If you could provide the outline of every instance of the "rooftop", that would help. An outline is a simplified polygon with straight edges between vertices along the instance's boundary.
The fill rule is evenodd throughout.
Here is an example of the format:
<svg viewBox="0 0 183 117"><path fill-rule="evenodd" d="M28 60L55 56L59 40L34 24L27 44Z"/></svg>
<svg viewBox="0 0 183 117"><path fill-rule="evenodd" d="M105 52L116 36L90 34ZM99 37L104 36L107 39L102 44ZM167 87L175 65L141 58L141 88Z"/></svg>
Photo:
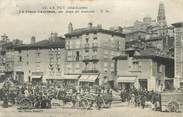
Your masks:
<svg viewBox="0 0 183 117"><path fill-rule="evenodd" d="M131 34L140 33L151 34L151 33L144 31L140 30L136 30L138 31L133 31L125 34Z"/></svg>
<svg viewBox="0 0 183 117"><path fill-rule="evenodd" d="M37 49L37 48L41 49L56 48L64 48L65 46L65 40L62 38L59 39L54 41L46 40L44 40L37 42L33 44L24 44L13 47L16 49L23 49L21 50L28 49Z"/></svg>
<svg viewBox="0 0 183 117"><path fill-rule="evenodd" d="M130 51L134 51L134 53L133 57L137 59L141 59L141 58L143 59L144 58L156 60L168 61L172 61L174 60L173 57L168 56L167 54L160 51L157 50L159 49L150 48L143 50L139 50L131 48L129 50L125 50L129 52ZM125 60L128 58L127 55L122 55L118 56L112 58L114 59Z"/></svg>
<svg viewBox="0 0 183 117"><path fill-rule="evenodd" d="M175 27L183 27L183 22L178 22L176 23L171 24Z"/></svg>
<svg viewBox="0 0 183 117"><path fill-rule="evenodd" d="M144 49L146 50L141 50L137 52L139 53L133 56L136 58L145 58L160 59L166 59L173 60L173 57L168 56L167 54L157 50L153 49Z"/></svg>
<svg viewBox="0 0 183 117"><path fill-rule="evenodd" d="M118 36L125 37L125 33L124 35L123 33L110 30L108 30L96 27L91 27L93 28L84 28L76 29L69 33L65 34L66 37L71 36L78 36L84 34L91 33L95 33L99 32L107 34L117 35Z"/></svg>

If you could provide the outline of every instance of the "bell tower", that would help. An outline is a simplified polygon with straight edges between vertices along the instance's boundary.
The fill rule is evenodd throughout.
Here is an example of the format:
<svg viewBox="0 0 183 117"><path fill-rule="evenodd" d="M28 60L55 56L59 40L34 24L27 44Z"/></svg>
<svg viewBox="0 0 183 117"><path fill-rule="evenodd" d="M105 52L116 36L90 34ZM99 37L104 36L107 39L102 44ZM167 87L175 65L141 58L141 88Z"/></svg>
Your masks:
<svg viewBox="0 0 183 117"><path fill-rule="evenodd" d="M163 2L161 1L159 5L158 13L157 20L158 24L163 27L167 25L165 13L165 7Z"/></svg>

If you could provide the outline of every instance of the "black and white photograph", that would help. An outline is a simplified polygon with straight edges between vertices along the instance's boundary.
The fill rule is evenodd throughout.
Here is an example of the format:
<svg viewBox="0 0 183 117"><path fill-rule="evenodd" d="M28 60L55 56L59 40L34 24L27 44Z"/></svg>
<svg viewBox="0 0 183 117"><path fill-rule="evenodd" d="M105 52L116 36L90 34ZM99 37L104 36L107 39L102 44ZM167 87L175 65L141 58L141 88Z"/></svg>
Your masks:
<svg viewBox="0 0 183 117"><path fill-rule="evenodd" d="M183 117L183 0L0 0L0 117Z"/></svg>

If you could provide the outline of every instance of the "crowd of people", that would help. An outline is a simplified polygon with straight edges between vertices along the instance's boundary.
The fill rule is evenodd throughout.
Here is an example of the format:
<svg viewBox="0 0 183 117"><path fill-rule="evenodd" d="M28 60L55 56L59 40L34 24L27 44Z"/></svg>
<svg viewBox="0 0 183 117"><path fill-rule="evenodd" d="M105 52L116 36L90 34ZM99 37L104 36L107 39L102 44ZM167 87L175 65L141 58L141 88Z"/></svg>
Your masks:
<svg viewBox="0 0 183 117"><path fill-rule="evenodd" d="M148 102L151 104L152 110L156 110L160 109L160 95L152 90L153 91L148 91L145 89L139 89L139 90L134 87L131 88L121 89L121 95L120 93L121 101L124 102L128 102L128 105L132 104L136 107L142 107L144 109L147 101Z"/></svg>
<svg viewBox="0 0 183 117"><path fill-rule="evenodd" d="M21 100L28 98L31 102L30 106L31 104L33 107L40 108L51 108L51 103L52 99L55 99L62 100L65 105L68 102L72 102L74 107L77 102L85 101L89 102L88 106L89 105L88 109L92 107L94 103L96 104L98 109L101 109L102 105L108 104L111 105L113 99L113 95L112 91L114 91L109 87L95 86L79 87L68 85L42 84L44 83L30 84L14 85L11 83L6 82L8 83L4 83L4 86L0 89L1 93L0 99L3 100L3 105L4 107L8 107L8 102L10 102L13 104L18 104L25 103ZM134 105L136 107L140 107L145 108L146 104L146 102L150 102L153 110L158 110L160 107L160 95L152 90L153 91L148 91L145 89L141 89L139 90L134 87L130 88L125 88L120 90L120 95L122 103L123 102L127 102L129 106L130 105Z"/></svg>
<svg viewBox="0 0 183 117"><path fill-rule="evenodd" d="M96 102L98 109L100 109L103 102L103 100L101 99L104 93L111 94L112 97L112 91L103 87L84 87L76 88L75 86L65 85L46 84L40 83L34 84L25 84L19 85L8 82L6 82L2 88L1 91L1 100L3 100L3 105L4 107L8 107L8 103L11 102L11 104L17 104L22 105L20 104L25 103L23 99L27 99L31 102L30 106L32 106L36 108L51 108L51 100L54 99L63 100L64 103L68 102L72 102L76 103L79 100L78 97L84 99L90 100L91 103L87 105L93 106L90 104ZM89 96L91 97L86 97Z"/></svg>

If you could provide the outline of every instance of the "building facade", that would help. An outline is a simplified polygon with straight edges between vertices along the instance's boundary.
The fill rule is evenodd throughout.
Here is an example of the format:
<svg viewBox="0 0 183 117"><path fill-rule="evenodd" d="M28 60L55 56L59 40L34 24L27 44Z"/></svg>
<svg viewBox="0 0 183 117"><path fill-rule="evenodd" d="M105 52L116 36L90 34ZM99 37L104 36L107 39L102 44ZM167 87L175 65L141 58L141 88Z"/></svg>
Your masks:
<svg viewBox="0 0 183 117"><path fill-rule="evenodd" d="M5 34L1 36L0 45L0 79L4 79L5 75L5 54L6 56L5 46L3 46L9 42L8 36Z"/></svg>
<svg viewBox="0 0 183 117"><path fill-rule="evenodd" d="M65 74L70 75L68 76L76 75L74 79L76 84L79 80L79 82L82 86L86 84L86 85L90 85L97 84L101 85L107 82L113 85L113 80L114 64L112 60L113 56L119 55L123 53L125 49L125 35L120 32L109 30L102 29L101 25L95 26L92 25L92 23L89 23L87 28L77 29L73 30L73 28L71 24L69 24L69 33L66 34L66 51Z"/></svg>
<svg viewBox="0 0 183 117"><path fill-rule="evenodd" d="M173 70L173 59L171 58L167 58L156 54L156 55L151 52L147 50L143 50L145 51L137 52L131 52L135 54L129 54L129 51L127 55L126 55L115 57L114 56L115 66L116 86L120 89L125 88L129 88L134 86L138 89L146 89L149 91L153 90L156 91L161 91L165 89L173 89L173 79L174 75Z"/></svg>
<svg viewBox="0 0 183 117"><path fill-rule="evenodd" d="M26 44L14 47L14 58L13 56L14 61L14 65L13 69L14 73L14 79L20 83L27 82L37 83L38 82L52 82L60 80L62 80L62 78L64 74L64 68L65 52L65 48L64 50L65 45L65 41L63 38L59 37L58 37L54 40L50 40L52 39L46 40L44 40L30 44Z"/></svg>
<svg viewBox="0 0 183 117"><path fill-rule="evenodd" d="M7 59L13 57L11 56L9 47L16 46L14 45L19 45L23 43L23 41L16 39L15 39L11 41L9 39L7 35L5 34L1 36L0 45L0 81L4 81L6 78L10 78L11 76L10 74L9 76L9 71L13 70L10 68L13 68L9 65L12 65L8 63L10 63L10 59Z"/></svg>
<svg viewBox="0 0 183 117"><path fill-rule="evenodd" d="M176 89L181 88L179 87L183 87L183 47L182 49L183 45L183 22L178 23L172 24L175 28L174 30L175 32L175 47L174 51L175 67L175 74L174 85Z"/></svg>

